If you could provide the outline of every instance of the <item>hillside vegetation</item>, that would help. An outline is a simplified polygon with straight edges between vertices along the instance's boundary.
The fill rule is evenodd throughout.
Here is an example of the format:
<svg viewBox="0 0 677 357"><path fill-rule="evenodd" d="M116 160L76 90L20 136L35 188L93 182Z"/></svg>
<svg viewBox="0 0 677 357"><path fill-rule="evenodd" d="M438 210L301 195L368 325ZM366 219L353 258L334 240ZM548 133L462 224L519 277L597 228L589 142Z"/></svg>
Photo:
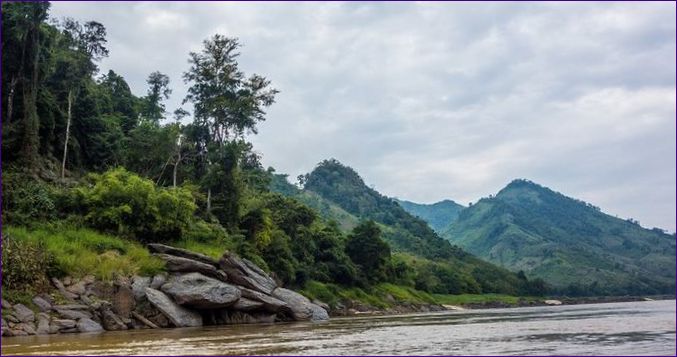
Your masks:
<svg viewBox="0 0 677 357"><path fill-rule="evenodd" d="M650 230L641 227L635 220L624 220L605 214L596 207L581 201L570 198L527 180L515 180L493 197L483 199L461 212L458 218L443 235L448 240L483 258L514 271L524 271L527 276L543 278L561 293L572 295L614 295L675 293L675 237L657 229Z"/></svg>

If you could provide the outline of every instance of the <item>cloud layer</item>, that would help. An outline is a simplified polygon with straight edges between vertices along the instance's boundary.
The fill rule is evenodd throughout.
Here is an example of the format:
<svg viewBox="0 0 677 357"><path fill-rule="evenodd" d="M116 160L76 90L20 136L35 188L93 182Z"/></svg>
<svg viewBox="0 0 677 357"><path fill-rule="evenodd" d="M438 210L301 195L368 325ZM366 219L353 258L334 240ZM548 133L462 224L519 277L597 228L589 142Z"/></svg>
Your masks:
<svg viewBox="0 0 677 357"><path fill-rule="evenodd" d="M167 106L171 111L180 105L186 89L180 74L187 69L188 52L199 50L202 40L217 32L239 38L244 45L240 61L244 71L266 75L281 92L256 136L252 138L265 163L293 176L310 171L322 159L333 157L355 168L368 183L388 195L426 203L449 198L464 204L496 192L514 178L527 178L563 193L593 203L611 214L638 219L644 226L675 230L675 131L675 3L220 3L172 2L134 3L54 2L51 16L101 21L108 28L110 56L101 63L102 70L112 69L126 77L136 95L146 92L145 77L156 69L170 76L174 93Z"/></svg>

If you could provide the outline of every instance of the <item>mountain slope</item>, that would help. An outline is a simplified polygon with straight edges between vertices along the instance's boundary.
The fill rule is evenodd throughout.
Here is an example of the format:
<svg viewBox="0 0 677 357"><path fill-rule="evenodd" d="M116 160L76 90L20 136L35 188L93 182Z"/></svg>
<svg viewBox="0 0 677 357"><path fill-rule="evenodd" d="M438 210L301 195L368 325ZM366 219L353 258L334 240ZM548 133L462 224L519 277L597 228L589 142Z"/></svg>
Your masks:
<svg viewBox="0 0 677 357"><path fill-rule="evenodd" d="M387 241L393 250L416 267L416 286L439 286L445 293L480 292L502 292L512 294L542 294L545 289L541 281L529 282L516 274L480 259L449 243L434 232L424 221L409 214L395 201L368 187L354 170L332 159L323 161L309 174L305 175L305 188L294 196L298 199L303 200L312 197L332 209L323 211L331 216L331 212L345 212L351 217L361 220L367 219L374 220L381 227L383 239Z"/></svg>
<svg viewBox="0 0 677 357"><path fill-rule="evenodd" d="M432 229L439 234L453 222L456 220L460 211L465 208L465 207L451 200L445 200L431 204L421 204L403 200L397 200L397 201L403 209L412 215L417 217L427 222Z"/></svg>
<svg viewBox="0 0 677 357"><path fill-rule="evenodd" d="M458 218L443 235L448 240L481 257L514 271L523 270L531 277L540 277L563 292L571 294L626 294L675 293L675 237L656 230L644 229L632 220L622 220L603 213L598 208L584 202L573 199L526 180L515 180L498 193L495 197L483 199L461 212Z"/></svg>

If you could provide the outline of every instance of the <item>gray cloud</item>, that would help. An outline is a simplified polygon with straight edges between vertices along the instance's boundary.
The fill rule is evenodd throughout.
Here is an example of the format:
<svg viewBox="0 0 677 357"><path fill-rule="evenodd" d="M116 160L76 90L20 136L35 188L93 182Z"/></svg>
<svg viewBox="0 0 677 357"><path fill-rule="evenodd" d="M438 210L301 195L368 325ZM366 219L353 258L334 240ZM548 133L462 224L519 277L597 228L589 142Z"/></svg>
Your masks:
<svg viewBox="0 0 677 357"><path fill-rule="evenodd" d="M334 157L355 168L369 184L388 195L427 203L450 197L464 204L493 193L515 178L528 178L566 194L594 203L609 213L638 219L645 226L675 230L675 104L675 6L670 3L243 3L182 2L123 3L54 2L52 15L98 20L108 27L111 56L100 64L103 71L110 68L123 75L137 94L145 93L145 77L156 69L171 76L174 93L167 107L172 110L179 106L186 89L180 74L187 69L188 52L200 49L201 41L216 32L238 37L244 45L239 62L246 72L266 75L281 92L253 140L265 163L293 176L309 171L322 159Z"/></svg>

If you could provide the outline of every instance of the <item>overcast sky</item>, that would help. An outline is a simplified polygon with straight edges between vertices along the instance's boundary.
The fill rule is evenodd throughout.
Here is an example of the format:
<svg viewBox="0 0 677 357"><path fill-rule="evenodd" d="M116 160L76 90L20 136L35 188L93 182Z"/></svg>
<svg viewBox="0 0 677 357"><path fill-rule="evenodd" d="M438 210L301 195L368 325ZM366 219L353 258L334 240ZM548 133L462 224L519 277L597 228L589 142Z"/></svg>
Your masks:
<svg viewBox="0 0 677 357"><path fill-rule="evenodd" d="M499 190L514 178L527 178L565 194L593 203L614 216L637 219L645 226L675 230L676 174L675 3L306 3L203 3L191 2L115 3L53 2L51 16L100 21L107 27L110 56L101 63L102 72L111 69L124 76L135 94L144 95L148 73L158 70L169 75L174 92L167 105L170 112L179 107L187 89L180 76L188 67L188 52L199 50L203 39L217 33L239 38L244 45L239 62L244 72L265 75L280 92L257 136L251 138L265 165L294 177L310 171L321 160L333 157L356 169L370 186L389 196L427 203L449 198L465 205Z"/></svg>

